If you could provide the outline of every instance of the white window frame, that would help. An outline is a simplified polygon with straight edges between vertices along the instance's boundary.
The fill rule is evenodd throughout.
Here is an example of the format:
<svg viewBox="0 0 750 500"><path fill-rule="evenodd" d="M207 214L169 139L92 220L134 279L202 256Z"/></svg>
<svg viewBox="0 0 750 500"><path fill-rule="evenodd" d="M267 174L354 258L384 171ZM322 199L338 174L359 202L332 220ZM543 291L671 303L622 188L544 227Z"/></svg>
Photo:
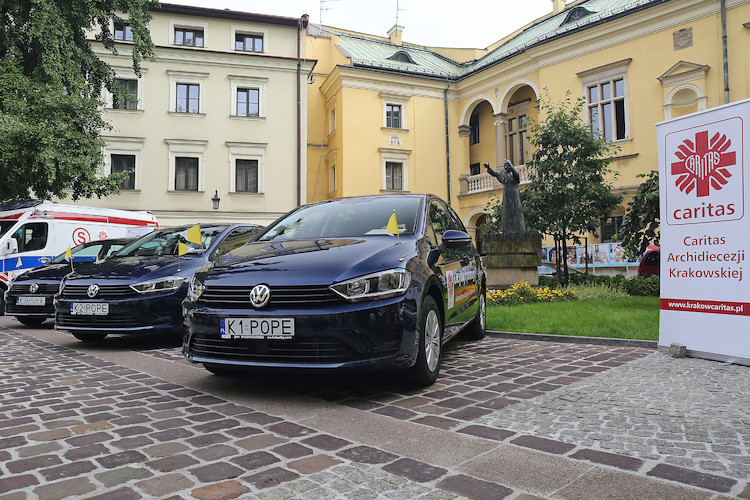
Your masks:
<svg viewBox="0 0 750 500"><path fill-rule="evenodd" d="M116 67L118 66L112 67L115 73L115 79L120 79L137 80L137 96L136 109L115 109L113 106L113 94L105 89L105 105L108 111L129 113L142 112L144 108L143 105L144 79L147 68L141 68L141 77L138 77L132 67Z"/></svg>
<svg viewBox="0 0 750 500"><path fill-rule="evenodd" d="M205 101L206 91L205 91L207 79L209 75L208 73L189 72L166 70L169 76L170 98L168 111L171 116L205 117ZM197 84L199 87L199 109L198 113L179 112L176 110L177 88L177 84Z"/></svg>
<svg viewBox="0 0 750 500"><path fill-rule="evenodd" d="M530 141L529 118L529 102L520 103L510 107L507 115L502 117L505 124L506 157L512 160L513 164L518 166L525 165L530 159ZM523 151L524 163L518 163L519 158L516 157L514 146L514 139L520 136L522 131L525 131L525 139L521 145ZM526 125L521 128L518 124L514 130L510 129L511 120L515 121L512 123L519 124L521 115L526 117Z"/></svg>
<svg viewBox="0 0 750 500"><path fill-rule="evenodd" d="M112 173L111 154L128 155L135 155L134 188L131 190L124 190L120 193L138 192L141 188L141 174L142 152L145 137L101 136L105 143L104 159L105 167L105 172L108 176Z"/></svg>
<svg viewBox="0 0 750 500"><path fill-rule="evenodd" d="M397 130L408 130L407 113L407 105L409 98L409 96L401 94L385 93L380 93L382 101L382 127L386 129ZM401 127L387 127L387 105L396 105L401 106Z"/></svg>
<svg viewBox="0 0 750 500"><path fill-rule="evenodd" d="M411 150L406 150L390 148L383 148L379 148L381 156L381 191L386 192L408 192L408 161ZM386 166L387 162L396 162L402 164L402 189L400 190L386 189Z"/></svg>
<svg viewBox="0 0 750 500"><path fill-rule="evenodd" d="M205 163L205 152L207 140L168 139L164 139L169 146L168 159L169 163L168 174L168 191L176 193L204 193ZM176 160L177 157L194 157L198 158L198 191L175 190Z"/></svg>
<svg viewBox="0 0 750 500"><path fill-rule="evenodd" d="M338 186L336 177L337 171L337 150L334 149L327 154L325 158L328 169L328 195L330 196L334 194L337 190Z"/></svg>
<svg viewBox="0 0 750 500"><path fill-rule="evenodd" d="M590 116L589 87L595 84L611 82L612 86L612 93L614 93L614 80L623 79L624 95L624 122L625 127L624 138L620 139L616 139L616 117L614 113L615 108L613 105L613 117L612 121L613 131L613 138L609 142L614 144L626 142L631 140L630 117L629 105L630 99L629 95L628 66L632 59L626 59L578 73L582 80L582 91L584 98L585 106L584 123L590 127ZM603 123L603 117L599 123Z"/></svg>
<svg viewBox="0 0 750 500"><path fill-rule="evenodd" d="M229 192L233 194L255 196L264 194L264 185L263 180L265 151L268 143L236 142L226 141L226 145L228 149L229 169L230 176L229 181ZM258 193L246 192L238 192L236 184L236 159L245 160L256 160L258 163Z"/></svg>
<svg viewBox="0 0 750 500"><path fill-rule="evenodd" d="M169 34L168 39L170 45L178 47L196 48L204 49L208 47L207 32L208 34L208 23L192 20L188 23L181 22L171 19L169 20ZM203 32L203 46L194 46L179 44L175 44L175 29L202 30Z"/></svg>
<svg viewBox="0 0 750 500"><path fill-rule="evenodd" d="M267 28L259 25L248 24L244 25L234 24L231 27L230 50L235 53L254 54L267 54L270 52L268 30ZM235 45L236 34L259 36L263 37L263 50L260 52L240 50L236 50Z"/></svg>
<svg viewBox="0 0 750 500"><path fill-rule="evenodd" d="M268 78L263 78L229 75L230 87L230 111L229 116L234 119L257 120L266 118L266 87L268 82ZM241 88L254 88L259 90L259 117L237 115L237 91Z"/></svg>

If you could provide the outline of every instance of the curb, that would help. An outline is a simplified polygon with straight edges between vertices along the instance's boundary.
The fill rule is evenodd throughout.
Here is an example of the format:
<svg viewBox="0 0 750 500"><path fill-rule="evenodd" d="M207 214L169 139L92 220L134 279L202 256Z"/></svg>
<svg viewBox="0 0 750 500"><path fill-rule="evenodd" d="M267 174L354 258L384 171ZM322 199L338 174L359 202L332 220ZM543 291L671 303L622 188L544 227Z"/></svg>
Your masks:
<svg viewBox="0 0 750 500"><path fill-rule="evenodd" d="M524 333L494 331L487 330L487 334L500 338L550 342L584 344L630 347L637 347L653 349L657 349L657 341L630 339L624 339L601 337L594 337L563 335Z"/></svg>

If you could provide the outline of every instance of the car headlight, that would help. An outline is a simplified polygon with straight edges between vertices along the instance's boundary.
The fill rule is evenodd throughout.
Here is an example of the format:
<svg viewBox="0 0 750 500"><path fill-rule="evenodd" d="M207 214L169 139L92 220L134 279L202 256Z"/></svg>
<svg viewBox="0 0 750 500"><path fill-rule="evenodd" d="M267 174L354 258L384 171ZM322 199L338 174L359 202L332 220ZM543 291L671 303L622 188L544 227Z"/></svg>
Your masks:
<svg viewBox="0 0 750 500"><path fill-rule="evenodd" d="M337 293L348 300L355 301L371 300L396 296L403 294L408 288L412 274L402 269L394 269L372 274L349 280L334 284L330 288Z"/></svg>
<svg viewBox="0 0 750 500"><path fill-rule="evenodd" d="M177 276L170 276L168 277L145 281L130 285L131 288L137 292L143 294L155 293L176 290L181 285L185 278Z"/></svg>
<svg viewBox="0 0 750 500"><path fill-rule="evenodd" d="M192 302L196 302L205 290L205 286L201 279L194 275L191 279L189 285L187 295L187 299Z"/></svg>

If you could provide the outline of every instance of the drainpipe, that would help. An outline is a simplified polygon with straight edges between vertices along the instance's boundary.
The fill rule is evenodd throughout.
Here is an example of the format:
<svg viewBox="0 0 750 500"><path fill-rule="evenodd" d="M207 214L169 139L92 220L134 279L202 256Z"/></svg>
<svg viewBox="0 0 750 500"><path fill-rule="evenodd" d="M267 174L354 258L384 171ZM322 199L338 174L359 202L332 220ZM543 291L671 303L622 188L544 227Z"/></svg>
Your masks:
<svg viewBox="0 0 750 500"><path fill-rule="evenodd" d="M724 99L725 103L730 103L729 84L728 54L727 45L727 35L726 12L726 0L721 0L721 13L722 35L723 61L724 77Z"/></svg>
<svg viewBox="0 0 750 500"><path fill-rule="evenodd" d="M296 174L297 180L297 197L296 195L297 206L301 205L301 128L301 57L301 32L303 24L303 20L305 16L297 20L297 104L297 108L296 112L297 116L297 155L296 164L297 170Z"/></svg>
<svg viewBox="0 0 750 500"><path fill-rule="evenodd" d="M448 89L451 83L448 83L448 87L444 91L444 104L445 126L445 134L446 156L447 180L447 200L449 207L451 204L451 181L450 164L449 141L449 134L448 111Z"/></svg>

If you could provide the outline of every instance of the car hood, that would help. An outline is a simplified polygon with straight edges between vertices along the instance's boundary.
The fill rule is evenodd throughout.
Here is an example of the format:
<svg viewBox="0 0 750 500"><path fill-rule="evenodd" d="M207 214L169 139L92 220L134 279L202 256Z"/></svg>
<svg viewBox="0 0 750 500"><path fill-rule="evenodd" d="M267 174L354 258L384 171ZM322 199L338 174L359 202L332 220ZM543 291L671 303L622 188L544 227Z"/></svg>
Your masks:
<svg viewBox="0 0 750 500"><path fill-rule="evenodd" d="M277 286L292 285L323 285L396 267L404 267L406 261L415 254L415 239L402 237L400 244L393 236L375 236L371 237L340 239L317 239L257 242L247 244L219 259L207 273L206 280L214 284L264 283Z"/></svg>
<svg viewBox="0 0 750 500"><path fill-rule="evenodd" d="M182 257L163 255L165 256L145 256L111 257L94 264L84 270L78 270L67 278L67 282L82 280L93 281L109 280L130 282L146 280L169 276L192 276L195 270L205 263L200 256Z"/></svg>
<svg viewBox="0 0 750 500"><path fill-rule="evenodd" d="M46 264L28 271L18 276L14 281L17 283L23 282L44 281L59 281L68 274L72 272L70 263L66 262L64 263L53 263ZM84 272L92 267L94 263L86 262L84 263L74 263L73 269L77 272Z"/></svg>

